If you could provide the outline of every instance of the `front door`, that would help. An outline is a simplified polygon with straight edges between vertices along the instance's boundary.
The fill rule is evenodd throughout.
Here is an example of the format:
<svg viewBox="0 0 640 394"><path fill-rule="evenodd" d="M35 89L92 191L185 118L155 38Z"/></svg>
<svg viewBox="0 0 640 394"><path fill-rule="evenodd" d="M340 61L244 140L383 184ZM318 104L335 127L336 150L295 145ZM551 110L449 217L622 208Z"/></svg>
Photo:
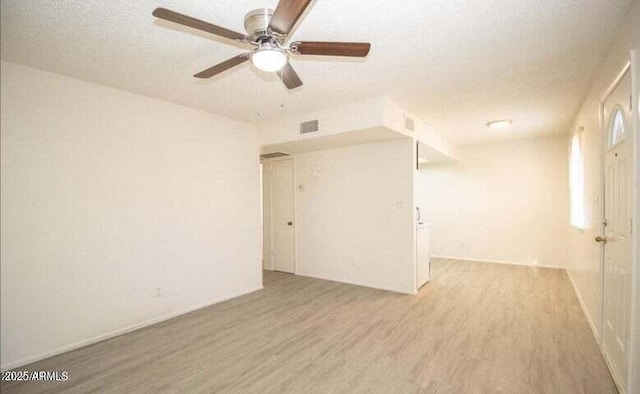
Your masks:
<svg viewBox="0 0 640 394"><path fill-rule="evenodd" d="M604 179L605 198L604 207L604 237L596 238L604 244L603 254L604 258L603 330L602 343L604 351L614 371L623 385L627 380L627 370L630 348L630 322L632 255L632 187L633 183L632 150L633 145L631 95L631 76L628 70L607 98L603 107L603 123L605 136Z"/></svg>

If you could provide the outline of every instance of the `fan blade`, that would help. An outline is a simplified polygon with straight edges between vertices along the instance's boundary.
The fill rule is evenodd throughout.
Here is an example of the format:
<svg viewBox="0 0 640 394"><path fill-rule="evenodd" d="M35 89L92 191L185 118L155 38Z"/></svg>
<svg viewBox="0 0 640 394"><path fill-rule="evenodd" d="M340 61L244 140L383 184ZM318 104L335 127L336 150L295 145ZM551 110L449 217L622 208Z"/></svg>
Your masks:
<svg viewBox="0 0 640 394"><path fill-rule="evenodd" d="M332 42L295 42L291 44L291 49L294 53L304 55L342 56L349 57L365 57L368 55L371 45L368 43L333 42Z"/></svg>
<svg viewBox="0 0 640 394"><path fill-rule="evenodd" d="M293 89L302 86L303 83L296 72L288 62L282 69L277 72L279 76L285 85L289 89Z"/></svg>
<svg viewBox="0 0 640 394"><path fill-rule="evenodd" d="M188 16L163 8L156 8L152 13L155 17L179 24L200 30L224 37L233 40L239 40L241 41L248 40L248 37L244 35L228 29Z"/></svg>
<svg viewBox="0 0 640 394"><path fill-rule="evenodd" d="M200 72L194 75L194 77L203 79L210 78L220 73L229 69L245 62L249 59L249 55L245 53L232 58Z"/></svg>
<svg viewBox="0 0 640 394"><path fill-rule="evenodd" d="M270 22L269 28L273 31L282 35L287 35L293 27L310 3L312 0L281 0L275 10Z"/></svg>

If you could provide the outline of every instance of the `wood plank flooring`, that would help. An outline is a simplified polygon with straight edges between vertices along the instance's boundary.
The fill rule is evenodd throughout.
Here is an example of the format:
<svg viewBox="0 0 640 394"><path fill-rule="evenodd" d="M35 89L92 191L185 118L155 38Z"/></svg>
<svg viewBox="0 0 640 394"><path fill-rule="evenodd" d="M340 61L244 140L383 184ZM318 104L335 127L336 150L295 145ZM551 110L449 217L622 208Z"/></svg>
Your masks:
<svg viewBox="0 0 640 394"><path fill-rule="evenodd" d="M413 296L273 272L265 272L263 290L172 319L168 321L23 367L18 370L67 370L70 377L67 382L1 382L1 393L78 392L289 393L615 393L616 389L565 272L560 270L436 259L432 264L432 280Z"/></svg>

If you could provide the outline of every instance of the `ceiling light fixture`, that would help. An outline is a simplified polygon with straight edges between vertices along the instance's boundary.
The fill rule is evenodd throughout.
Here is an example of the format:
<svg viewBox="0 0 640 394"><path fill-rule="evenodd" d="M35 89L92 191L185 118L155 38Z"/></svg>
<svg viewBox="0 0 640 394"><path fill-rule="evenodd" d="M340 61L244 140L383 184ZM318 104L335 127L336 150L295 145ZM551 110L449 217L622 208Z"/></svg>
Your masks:
<svg viewBox="0 0 640 394"><path fill-rule="evenodd" d="M506 128L512 125L512 120L497 120L486 123L487 127L493 129L501 129Z"/></svg>
<svg viewBox="0 0 640 394"><path fill-rule="evenodd" d="M268 72L274 72L280 70L287 62L287 56L285 51L272 43L267 41L260 44L258 48L251 53L251 60L254 66L263 71Z"/></svg>

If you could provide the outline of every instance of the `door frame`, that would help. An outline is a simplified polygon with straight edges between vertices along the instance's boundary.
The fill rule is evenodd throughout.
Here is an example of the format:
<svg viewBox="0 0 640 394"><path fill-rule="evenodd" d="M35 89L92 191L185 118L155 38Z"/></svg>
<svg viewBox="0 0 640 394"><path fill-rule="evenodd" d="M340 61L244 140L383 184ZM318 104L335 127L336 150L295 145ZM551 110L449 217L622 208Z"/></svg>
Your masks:
<svg viewBox="0 0 640 394"><path fill-rule="evenodd" d="M270 256L271 252L271 204L271 188L270 184L271 180L270 171L271 171L270 160L269 158L260 158L260 188L261 221L261 249L262 258L261 265L262 270L273 270ZM267 232L267 226L269 227Z"/></svg>
<svg viewBox="0 0 640 394"><path fill-rule="evenodd" d="M273 197L272 172L273 168L272 164L276 162L290 161L292 168L292 190L291 190L293 198L293 232L293 270L292 275L297 273L298 252L297 243L297 209L296 186L296 175L295 156L283 156L269 159L269 216L270 220L269 227L269 267L271 271L275 270L271 254L273 249L273 226L272 211Z"/></svg>
<svg viewBox="0 0 640 394"><path fill-rule="evenodd" d="M606 186L606 173L605 162L608 144L607 137L607 126L605 120L604 108L606 101L630 69L630 62L627 62L613 80L599 100L599 111L598 113L601 144L600 155L600 170L601 176L600 189L599 230L599 234L604 234L606 229L604 224L605 220L606 194L605 196ZM604 270L605 266L605 248L604 244L600 244L600 289L601 293L599 309L600 311L599 328L597 338L598 344L602 346L604 326L604 308L605 274ZM631 132L634 133L633 126Z"/></svg>
<svg viewBox="0 0 640 394"><path fill-rule="evenodd" d="M634 192L632 210L633 225L632 231L635 236L632 241L632 284L631 291L632 295L630 329L630 355L627 386L630 393L640 392L640 293L640 176L640 59L640 49L636 48L630 52L632 95L632 129L634 133L634 144L632 148L632 161L633 165L632 186Z"/></svg>
<svg viewBox="0 0 640 394"><path fill-rule="evenodd" d="M638 224L640 219L640 183L638 170L640 153L640 124L638 102L638 90L640 86L640 56L637 50L631 50L630 55L630 61L626 62L599 100L599 124L601 132L600 168L601 176L600 193L601 197L600 216L600 234L604 233L605 208L606 204L605 198L606 176L605 162L607 147L607 126L605 121L604 110L605 102L628 72L631 76L632 111L631 132L633 137L632 152L632 216L633 220L632 235L632 253L631 292L632 296L630 308L630 351L629 355L626 387L628 392L633 392L639 388L640 378L635 372L640 364L640 352L639 348L640 334L640 269L639 265L640 251L640 240ZM605 274L605 255L604 246L600 248L600 284L601 296L599 301L600 317L598 334L596 339L607 364L610 370L613 371L603 347L604 316ZM614 380L618 380L618 376L614 376ZM620 382L615 382L618 387Z"/></svg>

